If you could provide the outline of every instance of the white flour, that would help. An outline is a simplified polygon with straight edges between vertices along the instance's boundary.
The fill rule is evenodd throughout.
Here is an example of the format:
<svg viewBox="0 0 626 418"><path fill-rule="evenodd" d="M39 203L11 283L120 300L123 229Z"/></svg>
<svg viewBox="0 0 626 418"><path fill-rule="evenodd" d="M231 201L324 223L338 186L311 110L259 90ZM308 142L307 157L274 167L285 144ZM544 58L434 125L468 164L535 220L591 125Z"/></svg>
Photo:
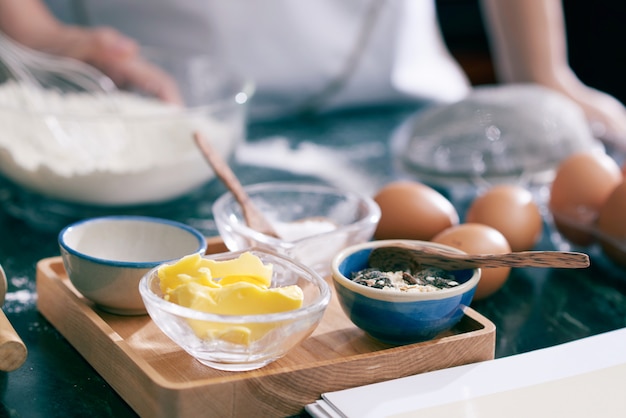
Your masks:
<svg viewBox="0 0 626 418"><path fill-rule="evenodd" d="M385 183L385 179L378 175L372 175L372 170L368 170L367 160L373 156L384 152L384 144L364 144L360 143L346 149L332 148L310 142L303 142L295 148L291 147L286 137L275 136L251 143L247 143L237 150L237 158L240 163L289 171L296 174L314 176L342 189L351 190L370 195L374 194ZM263 154L263 158L257 157Z"/></svg>
<svg viewBox="0 0 626 418"><path fill-rule="evenodd" d="M306 238L323 233L332 231L337 229L337 225L328 219L304 219L300 221L290 222L273 222L272 225L279 237L286 241L291 242Z"/></svg>
<svg viewBox="0 0 626 418"><path fill-rule="evenodd" d="M154 192L160 200L180 194L208 179L213 174L193 141L193 131L200 131L213 141L214 147L223 155L229 154L242 134L241 125L232 121L222 122L213 119L207 110L186 110L152 99L126 92L105 95L75 93L63 94L51 90L33 91L15 82L0 83L0 172L19 184L57 198L102 203L131 203L135 200L150 201ZM138 188L148 181L159 182L160 178L150 179L154 175L163 177L160 191L154 184L146 190L130 190L139 194L136 199L129 195L118 199L114 196L124 185L127 176L134 176L128 187ZM101 189L110 188L110 195L98 196L90 189L96 186ZM115 178L115 183L105 184L110 178Z"/></svg>

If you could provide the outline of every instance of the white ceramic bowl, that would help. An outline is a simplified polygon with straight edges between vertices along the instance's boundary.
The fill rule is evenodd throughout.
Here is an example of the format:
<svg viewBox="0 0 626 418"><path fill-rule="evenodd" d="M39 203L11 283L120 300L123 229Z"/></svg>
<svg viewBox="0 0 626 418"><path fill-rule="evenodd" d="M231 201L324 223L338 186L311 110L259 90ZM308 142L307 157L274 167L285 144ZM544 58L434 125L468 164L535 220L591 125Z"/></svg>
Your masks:
<svg viewBox="0 0 626 418"><path fill-rule="evenodd" d="M253 315L220 315L203 312L178 305L163 299L157 269L153 269L141 280L139 289L152 320L168 337L201 363L218 370L239 371L258 369L282 357L311 334L320 322L331 297L330 287L326 281L311 269L298 262L277 254L258 249L249 249L251 253L260 258L263 263L271 263L273 267L272 287L281 287L291 285L297 285L303 290L304 300L301 308L280 313ZM237 343L224 337L222 330L240 327L261 330L262 337L246 343ZM238 258L243 251L239 251L205 256L211 259L223 261ZM207 329L201 337L194 330ZM216 333L210 330L220 330Z"/></svg>
<svg viewBox="0 0 626 418"><path fill-rule="evenodd" d="M59 234L58 239L63 263L72 284L83 296L92 301L101 309L115 314L130 315L146 314L146 310L138 290L139 281L145 273L162 263L177 259L189 254L206 252L207 243L203 235L187 225L163 219L137 216L111 216L83 220L65 227Z"/></svg>
<svg viewBox="0 0 626 418"><path fill-rule="evenodd" d="M272 250L297 260L312 268L325 278L330 272L330 261L342 249L348 246L367 241L371 238L380 219L380 209L373 199L362 194L341 190L333 187L313 184L272 182L246 186L245 189L251 199L273 225L281 238L263 234L248 227L246 223L240 206L231 193L224 194L214 202L213 213L219 233L227 247L233 251L244 249L252 246ZM309 218L310 222L299 222Z"/></svg>
<svg viewBox="0 0 626 418"><path fill-rule="evenodd" d="M214 174L195 145L193 131L203 132L223 157L228 158L238 143L245 137L246 103L252 92L250 83L231 73L215 67L213 57L178 51L156 51L146 49L152 59L177 81L185 102L183 107L175 107L134 92L119 92L111 96L80 93L62 93L55 90L33 93L9 81L0 84L0 175L34 195L67 203L111 207L130 206L169 201L187 194L213 178Z"/></svg>
<svg viewBox="0 0 626 418"><path fill-rule="evenodd" d="M337 254L332 263L332 274L334 286L341 307L354 324L373 337L387 343L400 345L428 340L453 327L464 316L464 309L470 305L481 275L481 269L470 269L454 271L453 273L459 285L451 288L428 292L405 292L386 290L370 287L354 282L351 278L352 273L367 268L369 255L374 248L392 246L398 242L446 249L455 252L462 252L452 247L430 242L405 240L379 240L349 247Z"/></svg>

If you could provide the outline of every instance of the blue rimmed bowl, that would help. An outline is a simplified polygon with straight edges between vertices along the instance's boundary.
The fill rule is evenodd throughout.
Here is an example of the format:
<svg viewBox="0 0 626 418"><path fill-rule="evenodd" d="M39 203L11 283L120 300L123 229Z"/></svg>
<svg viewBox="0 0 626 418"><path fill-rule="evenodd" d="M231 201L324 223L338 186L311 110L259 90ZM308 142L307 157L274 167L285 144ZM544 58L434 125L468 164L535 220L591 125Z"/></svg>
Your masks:
<svg viewBox="0 0 626 418"><path fill-rule="evenodd" d="M205 253L207 246L206 238L198 231L184 224L164 219L140 216L106 216L79 221L63 228L57 237L64 266L72 285L86 298L92 301L99 308L114 314L129 315L146 314L146 309L138 289L140 279L149 271L155 267L193 253Z"/></svg>
<svg viewBox="0 0 626 418"><path fill-rule="evenodd" d="M454 326L463 317L465 308L470 305L481 274L481 269L470 269L454 271L454 276L459 285L452 288L429 292L405 292L373 288L354 282L351 278L352 273L368 268L368 258L373 248L391 246L395 243L401 243L442 248L460 253L458 249L430 242L407 240L378 240L348 247L334 257L331 267L334 286L338 299L343 310L353 323L371 336L383 342L395 345L407 344L429 340Z"/></svg>

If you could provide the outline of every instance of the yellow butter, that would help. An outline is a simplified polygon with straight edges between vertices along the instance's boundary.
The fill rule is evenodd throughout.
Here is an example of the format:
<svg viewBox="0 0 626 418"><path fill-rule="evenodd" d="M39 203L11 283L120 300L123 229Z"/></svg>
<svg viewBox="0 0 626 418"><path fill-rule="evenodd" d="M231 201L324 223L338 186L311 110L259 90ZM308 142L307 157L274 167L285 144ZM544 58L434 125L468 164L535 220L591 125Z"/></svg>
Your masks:
<svg viewBox="0 0 626 418"><path fill-rule="evenodd" d="M201 262L203 266L208 268L211 272L214 278L220 278L221 285L237 281L230 276L241 277L247 277L249 281L255 281L262 286L269 287L271 284L273 269L271 264L264 265L260 258L259 258L248 252L244 252L238 258L224 261L219 261L203 258Z"/></svg>
<svg viewBox="0 0 626 418"><path fill-rule="evenodd" d="M206 332L206 338L213 340L220 340L229 342L235 344L248 345L258 337L253 335L251 329L245 326L215 324L211 327L207 327L206 324L197 324L196 333L201 332Z"/></svg>
<svg viewBox="0 0 626 418"><path fill-rule="evenodd" d="M165 265L159 268L157 273L160 280L160 287L163 294L166 295L171 291L175 289L179 286L190 282L194 282L211 287L215 287L219 286L213 280L210 269L202 268L202 258L200 254L194 254L185 257L174 264L170 265Z"/></svg>
<svg viewBox="0 0 626 418"><path fill-rule="evenodd" d="M295 285L271 289L273 270L272 264L263 264L262 260L249 252L244 252L236 259L221 261L207 259L197 254L185 257L173 265L162 266L158 271L164 298L174 303L199 311L221 315L251 315L283 312L300 308L304 298L302 289ZM200 338L218 339L232 343L246 345L261 338L276 326L272 323L256 324L235 324L219 323L189 319L188 323Z"/></svg>
<svg viewBox="0 0 626 418"><path fill-rule="evenodd" d="M297 286L289 286L278 288L263 288L242 280L220 288L213 288L200 285L196 283L189 283L179 286L170 293L172 299L176 299L178 304L204 312L222 315L252 315L282 312L297 309L302 305L303 295L302 290Z"/></svg>

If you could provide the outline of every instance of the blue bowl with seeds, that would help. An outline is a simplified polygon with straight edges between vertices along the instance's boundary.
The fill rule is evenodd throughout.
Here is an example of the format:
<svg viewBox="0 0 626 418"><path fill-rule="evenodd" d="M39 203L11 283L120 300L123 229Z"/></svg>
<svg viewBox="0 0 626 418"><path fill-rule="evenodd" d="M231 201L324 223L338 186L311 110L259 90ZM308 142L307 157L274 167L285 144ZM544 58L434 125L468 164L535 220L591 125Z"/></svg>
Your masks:
<svg viewBox="0 0 626 418"><path fill-rule="evenodd" d="M331 267L334 286L340 305L345 313L356 326L375 339L393 345L402 345L430 340L452 328L463 317L465 308L470 305L481 275L480 268L451 271L445 271L424 266L406 259L406 253L399 251L388 251L398 244L433 247L456 252L462 251L451 247L431 242L412 240L377 240L351 246L338 253L332 260Z"/></svg>

